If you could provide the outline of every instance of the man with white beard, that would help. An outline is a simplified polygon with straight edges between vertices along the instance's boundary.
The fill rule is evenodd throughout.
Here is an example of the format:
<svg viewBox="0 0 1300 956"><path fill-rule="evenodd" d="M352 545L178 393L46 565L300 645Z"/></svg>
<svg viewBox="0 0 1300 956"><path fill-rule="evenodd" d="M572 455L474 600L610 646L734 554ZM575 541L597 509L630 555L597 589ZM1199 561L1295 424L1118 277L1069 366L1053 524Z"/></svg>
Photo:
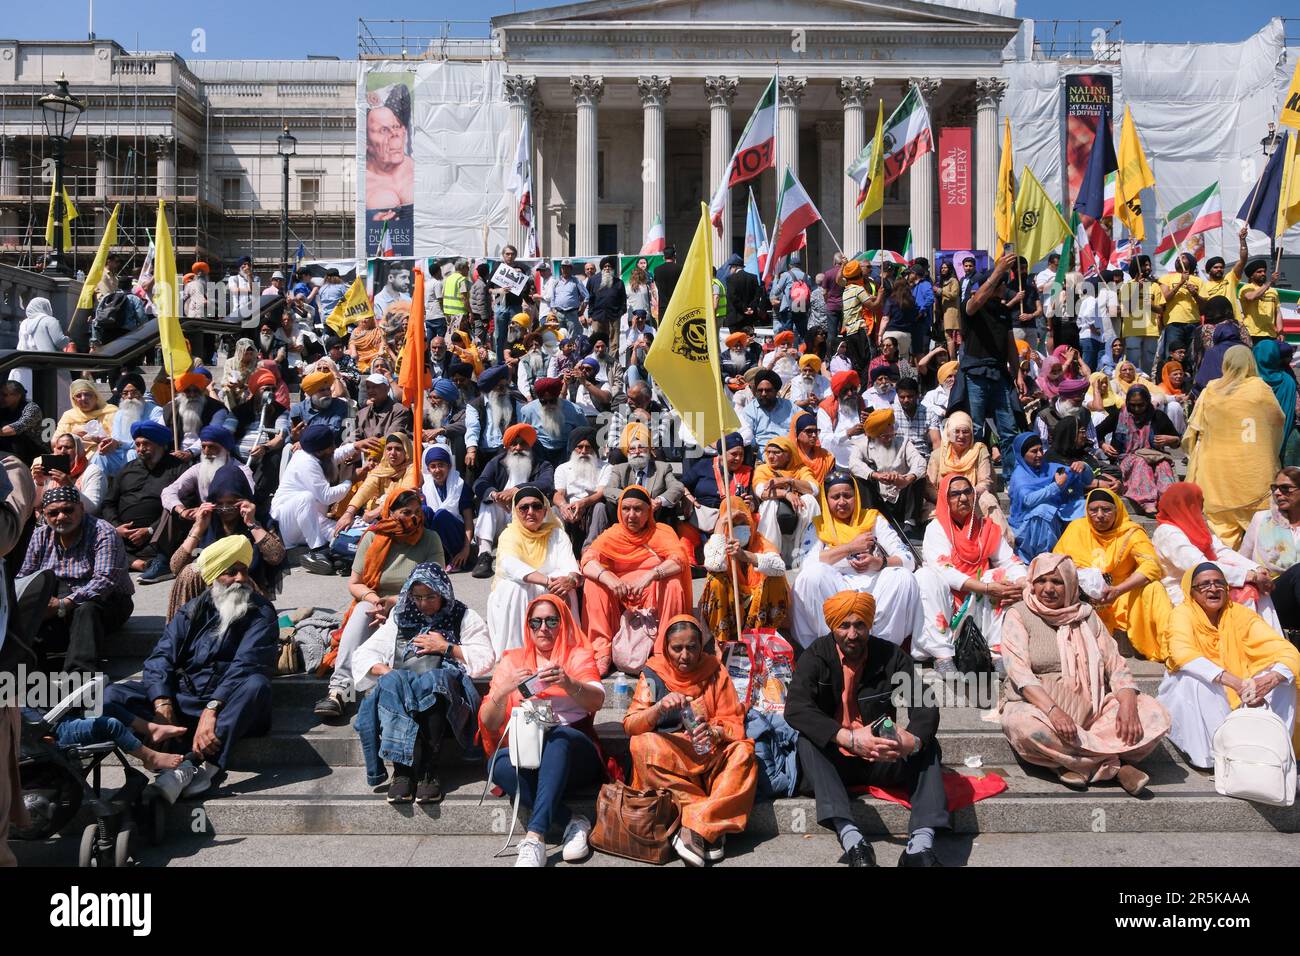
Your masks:
<svg viewBox="0 0 1300 956"><path fill-rule="evenodd" d="M562 460L566 453L568 437L573 428L588 426L587 416L574 404L560 396L564 383L561 378L545 378L537 381L534 388L537 398L523 407L520 412L520 421L532 426L537 432L537 453L553 465Z"/></svg>
<svg viewBox="0 0 1300 956"><path fill-rule="evenodd" d="M188 462L173 453L173 434L166 426L149 421L138 421L130 428L138 457L125 465L110 481L100 506L100 516L115 527L127 550L131 570L145 570L140 583L151 583L171 577L168 563L170 555L182 542L185 532L174 525L164 528L163 523L165 512L161 498L163 490L188 468Z"/></svg>
<svg viewBox="0 0 1300 956"><path fill-rule="evenodd" d="M519 395L511 391L509 366L499 365L484 370L478 377L479 395L465 406L465 461L467 476L470 480L501 451L505 430L518 422L522 405Z"/></svg>
<svg viewBox="0 0 1300 956"><path fill-rule="evenodd" d="M796 405L806 411L812 411L830 392L831 381L823 374L821 360L816 354L805 354L799 360L799 372L789 384L789 398Z"/></svg>
<svg viewBox="0 0 1300 956"><path fill-rule="evenodd" d="M206 391L211 381L207 377L195 371L189 371L174 379L174 398L162 411L161 421L169 428L179 426L181 439L181 454L188 459L197 458L199 453L199 431L209 424L222 425L230 413L224 404L208 395Z"/></svg>
<svg viewBox="0 0 1300 956"><path fill-rule="evenodd" d="M553 353L548 353L544 348L545 335L549 335L554 342L555 338L554 332L546 333L531 332L525 335L523 340L526 352L518 361L517 385L518 391L527 400L534 398L533 391L534 385L537 380L546 376ZM558 351L558 342L556 342L554 351Z"/></svg>
<svg viewBox="0 0 1300 956"><path fill-rule="evenodd" d="M113 418L110 430L112 443L101 442L97 459L106 476L110 478L136 457L134 444L130 434L131 426L138 421L148 420L162 423L162 411L145 389L144 377L138 373L130 372L122 375L116 383L118 399L115 403L119 409Z"/></svg>
<svg viewBox="0 0 1300 956"><path fill-rule="evenodd" d="M263 734L270 728L272 705L271 680L278 649L278 629L275 608L252 588L248 570L253 558L253 543L246 535L231 535L205 547L197 560L199 572L208 589L180 608L168 623L144 666L142 680L117 683L106 689L104 699L142 718L194 729L187 757L177 768L160 772L151 786L169 802L203 793L217 783L240 739Z"/></svg>
<svg viewBox="0 0 1300 956"><path fill-rule="evenodd" d="M473 487L474 498L480 503L474 529L479 555L472 573L475 578L489 578L494 572L492 553L497 539L511 519L511 509L515 492L524 484L535 486L551 501L554 494L554 474L552 464L536 453L537 431L532 425L522 422L506 429L503 438L503 451L487 464Z"/></svg>
<svg viewBox="0 0 1300 956"><path fill-rule="evenodd" d="M213 478L222 466L233 460L248 480L250 488L254 486L254 477L248 466L234 458L237 442L232 432L221 426L208 426L200 430L201 453L199 459L162 490L161 497L164 514L159 526L159 537L181 541L189 532L202 504L207 501L208 491ZM140 583L153 583L157 578L146 579L143 575Z"/></svg>
<svg viewBox="0 0 1300 956"><path fill-rule="evenodd" d="M424 422L425 426L424 437L425 442L442 442L449 445L458 464L463 461L465 452L466 414L461 402L461 394L455 383L446 378L435 378L426 398Z"/></svg>
<svg viewBox="0 0 1300 956"><path fill-rule="evenodd" d="M840 371L831 378L831 394L820 403L817 411L820 443L835 456L837 467L846 469L850 466L853 442L864 434L859 375L853 371Z"/></svg>
<svg viewBox="0 0 1300 956"><path fill-rule="evenodd" d="M603 488L609 479L609 468L596 453L596 428L575 428L569 438L570 458L554 470L555 492L552 500L564 522L576 555L608 524L607 520L599 522L593 519L605 509L594 505L603 500Z"/></svg>
<svg viewBox="0 0 1300 956"><path fill-rule="evenodd" d="M625 285L616 274L617 257L607 256L600 261L600 272L588 279L586 287L588 295L586 315L597 331L608 334L611 329L618 329L620 321L627 310L627 298Z"/></svg>

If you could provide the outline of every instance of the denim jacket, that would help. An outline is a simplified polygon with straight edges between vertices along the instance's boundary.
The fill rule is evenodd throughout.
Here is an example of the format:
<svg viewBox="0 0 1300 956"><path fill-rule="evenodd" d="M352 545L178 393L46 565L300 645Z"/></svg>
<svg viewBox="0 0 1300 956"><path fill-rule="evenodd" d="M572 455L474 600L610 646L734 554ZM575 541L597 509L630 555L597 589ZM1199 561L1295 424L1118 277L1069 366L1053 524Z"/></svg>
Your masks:
<svg viewBox="0 0 1300 956"><path fill-rule="evenodd" d="M384 760L411 765L419 726L413 716L435 705L438 694L446 697L448 704L448 722L458 742L468 753L474 746L474 720L480 704L480 696L468 674L459 667L445 662L443 667L420 674L403 670L393 670L383 675L361 702L354 723L362 748L368 786L376 786L388 778Z"/></svg>

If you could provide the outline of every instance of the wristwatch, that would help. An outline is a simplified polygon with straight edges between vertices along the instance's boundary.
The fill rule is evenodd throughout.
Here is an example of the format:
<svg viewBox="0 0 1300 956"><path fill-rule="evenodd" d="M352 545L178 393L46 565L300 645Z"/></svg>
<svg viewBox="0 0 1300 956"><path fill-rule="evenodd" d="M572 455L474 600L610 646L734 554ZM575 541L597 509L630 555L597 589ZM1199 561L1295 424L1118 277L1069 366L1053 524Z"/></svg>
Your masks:
<svg viewBox="0 0 1300 956"><path fill-rule="evenodd" d="M210 701L205 705L205 709L214 713L218 712L222 708L224 701L214 699Z"/></svg>

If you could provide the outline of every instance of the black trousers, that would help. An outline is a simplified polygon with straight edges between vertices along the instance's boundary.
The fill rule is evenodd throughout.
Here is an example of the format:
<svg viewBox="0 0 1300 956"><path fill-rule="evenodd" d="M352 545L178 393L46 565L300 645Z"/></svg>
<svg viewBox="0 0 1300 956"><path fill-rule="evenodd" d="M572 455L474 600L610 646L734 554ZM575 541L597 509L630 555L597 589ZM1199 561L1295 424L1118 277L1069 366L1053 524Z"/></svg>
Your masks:
<svg viewBox="0 0 1300 956"><path fill-rule="evenodd" d="M798 742L798 760L801 770L801 791L807 793L810 789L815 796L817 820L823 827L832 828L834 819L853 819L852 805L847 787L868 785L887 786L901 784L906 787L911 805L909 833L923 827L948 828L951 824L942 777L941 748L937 741L933 741L912 757L896 762L873 762L843 755L835 743L822 750L802 735Z"/></svg>
<svg viewBox="0 0 1300 956"><path fill-rule="evenodd" d="M1287 630L1300 629L1300 564L1296 564L1284 571L1275 581L1271 597L1282 627Z"/></svg>
<svg viewBox="0 0 1300 956"><path fill-rule="evenodd" d="M63 666L64 671L96 671L100 648L108 636L119 630L132 615L134 607L132 598L128 595L114 593L79 604L66 618L51 617L44 620L39 637L44 653L66 647ZM66 588L60 584L59 592L66 594Z"/></svg>
<svg viewBox="0 0 1300 956"><path fill-rule="evenodd" d="M901 491L897 501L891 502L879 494L875 494L876 506L885 513L900 527L910 520L919 528L923 525L922 518L923 491L924 480L917 480Z"/></svg>
<svg viewBox="0 0 1300 956"><path fill-rule="evenodd" d="M848 356L853 367L858 370L860 376L864 374L869 365L872 355L870 338L866 330L860 330L843 337L846 343Z"/></svg>

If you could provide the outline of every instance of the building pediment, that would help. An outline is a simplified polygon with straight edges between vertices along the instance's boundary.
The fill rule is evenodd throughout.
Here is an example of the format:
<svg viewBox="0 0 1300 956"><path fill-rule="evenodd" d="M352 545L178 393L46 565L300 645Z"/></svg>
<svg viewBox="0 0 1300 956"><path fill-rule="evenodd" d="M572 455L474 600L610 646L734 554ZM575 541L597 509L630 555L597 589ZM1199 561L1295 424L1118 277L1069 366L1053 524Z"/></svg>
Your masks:
<svg viewBox="0 0 1300 956"><path fill-rule="evenodd" d="M995 13L918 0L891 0L882 3L869 0L587 0L492 18L494 28L548 28L624 24L653 26L686 23L735 23L751 27L758 24L804 25L841 24L941 29L981 27L1016 31L1020 20ZM989 9L1009 6L1003 3L989 2Z"/></svg>

